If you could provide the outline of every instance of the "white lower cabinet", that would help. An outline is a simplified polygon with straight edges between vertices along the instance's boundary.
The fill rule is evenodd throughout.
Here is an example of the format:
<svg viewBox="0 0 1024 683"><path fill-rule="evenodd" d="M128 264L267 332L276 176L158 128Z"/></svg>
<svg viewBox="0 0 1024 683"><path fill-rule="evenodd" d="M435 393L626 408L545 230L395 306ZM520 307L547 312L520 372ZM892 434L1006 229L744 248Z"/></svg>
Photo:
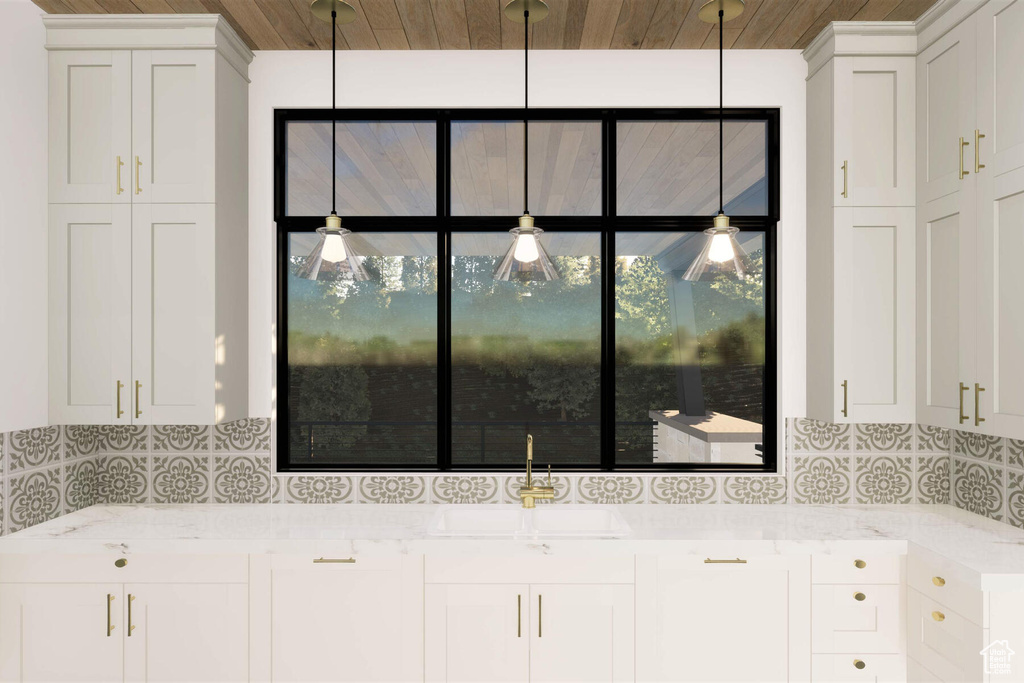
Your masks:
<svg viewBox="0 0 1024 683"><path fill-rule="evenodd" d="M902 655L867 655L860 657L844 655L817 654L812 656L812 679L815 683L844 682L901 683L908 680L917 683L918 678L907 679L905 661Z"/></svg>
<svg viewBox="0 0 1024 683"><path fill-rule="evenodd" d="M654 556L637 556L636 605L637 681L758 681L806 681L810 679L810 565L808 556L762 556L743 559L735 556L721 558Z"/></svg>

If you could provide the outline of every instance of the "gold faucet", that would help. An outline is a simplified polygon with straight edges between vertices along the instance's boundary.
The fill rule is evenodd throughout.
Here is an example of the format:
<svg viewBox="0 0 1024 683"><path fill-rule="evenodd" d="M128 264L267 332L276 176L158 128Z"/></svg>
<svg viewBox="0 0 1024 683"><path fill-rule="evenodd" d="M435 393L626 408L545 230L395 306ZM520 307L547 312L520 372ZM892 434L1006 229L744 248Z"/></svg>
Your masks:
<svg viewBox="0 0 1024 683"><path fill-rule="evenodd" d="M519 495L522 503L522 507L526 509L534 509L536 499L553 499L555 495L555 490L551 483L550 465L548 471L548 486L533 486L532 473L533 449L533 436L528 434L527 437L527 454L526 477L525 485L519 489Z"/></svg>

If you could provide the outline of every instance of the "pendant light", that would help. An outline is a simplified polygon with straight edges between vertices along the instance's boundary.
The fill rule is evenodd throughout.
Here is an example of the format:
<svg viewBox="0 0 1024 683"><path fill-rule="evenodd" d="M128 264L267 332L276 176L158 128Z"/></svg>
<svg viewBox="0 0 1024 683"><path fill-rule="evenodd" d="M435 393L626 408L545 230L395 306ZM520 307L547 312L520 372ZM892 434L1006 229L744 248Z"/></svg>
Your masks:
<svg viewBox="0 0 1024 683"><path fill-rule="evenodd" d="M719 133L720 152L719 185L720 208L712 227L704 231L706 242L697 258L682 276L683 281L711 281L723 274L743 280L751 269L750 259L736 239L738 229L729 225L729 218L724 211L724 77L724 66L723 23L741 15L744 8L744 0L710 0L701 7L698 14L699 18L706 23L717 23L719 30L719 74L720 80Z"/></svg>
<svg viewBox="0 0 1024 683"><path fill-rule="evenodd" d="M537 280L546 281L557 280L561 277L539 239L544 230L535 227L534 219L528 212L528 67L529 25L545 19L549 10L544 0L511 0L504 9L505 16L515 22L524 24L524 169L524 212L517 227L509 231L513 236L513 242L494 270L494 279L504 281L514 280L525 281Z"/></svg>
<svg viewBox="0 0 1024 683"><path fill-rule="evenodd" d="M331 24L332 36L332 141L331 149L332 163L332 210L323 227L317 228L320 240L307 257L298 274L302 278L316 280L324 273L351 274L353 280L364 281L371 279L362 264L362 256L357 253L346 238L352 232L341 227L341 220L336 211L336 25L350 23L358 17L353 7L342 0L314 0L311 5L311 11L316 18Z"/></svg>

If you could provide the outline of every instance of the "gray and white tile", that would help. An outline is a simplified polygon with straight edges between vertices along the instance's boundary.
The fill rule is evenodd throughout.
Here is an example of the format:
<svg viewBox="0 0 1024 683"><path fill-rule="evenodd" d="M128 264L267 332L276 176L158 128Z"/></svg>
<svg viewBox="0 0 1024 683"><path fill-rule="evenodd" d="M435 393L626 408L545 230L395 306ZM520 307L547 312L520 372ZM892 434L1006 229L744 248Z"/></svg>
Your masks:
<svg viewBox="0 0 1024 683"><path fill-rule="evenodd" d="M103 437L100 425L67 425L63 427L64 437L64 454L65 460L95 455L100 452Z"/></svg>
<svg viewBox="0 0 1024 683"><path fill-rule="evenodd" d="M434 503L442 503L472 504L481 503L501 503L501 493L497 476L460 475L456 476L443 475L431 478L431 496Z"/></svg>
<svg viewBox="0 0 1024 683"><path fill-rule="evenodd" d="M851 476L850 467L851 461L849 456L827 455L804 455L792 457L792 502L803 504L845 504L851 502Z"/></svg>
<svg viewBox="0 0 1024 683"><path fill-rule="evenodd" d="M855 470L856 504L908 504L913 502L914 491L913 487L914 465L912 455L896 455L876 456L857 455L854 460Z"/></svg>
<svg viewBox="0 0 1024 683"><path fill-rule="evenodd" d="M957 430L954 435L953 455L960 457L966 457L1003 465L1004 439L1000 437Z"/></svg>
<svg viewBox="0 0 1024 683"><path fill-rule="evenodd" d="M203 454L190 454L182 453L171 455L153 455L151 459L152 479L152 499L154 503L174 504L209 503L211 499L211 465L210 456ZM156 443L154 436L154 449Z"/></svg>
<svg viewBox="0 0 1024 683"><path fill-rule="evenodd" d="M147 426L141 425L107 425L101 427L99 452L108 454L123 453L143 453L149 451L149 430Z"/></svg>
<svg viewBox="0 0 1024 683"><path fill-rule="evenodd" d="M950 430L945 428L935 426L920 424L916 424L917 444L916 448L917 452L938 453L949 453L950 449Z"/></svg>
<svg viewBox="0 0 1024 683"><path fill-rule="evenodd" d="M737 504L782 504L787 502L787 483L785 477L768 475L725 476L722 491L722 502Z"/></svg>
<svg viewBox="0 0 1024 683"><path fill-rule="evenodd" d="M8 482L7 503L8 508L7 531L10 533L45 522L62 514L61 468L60 464L10 475Z"/></svg>
<svg viewBox="0 0 1024 683"><path fill-rule="evenodd" d="M1008 467L1017 469L1024 470L1024 440L1020 440L1007 438L1005 444Z"/></svg>
<svg viewBox="0 0 1024 683"><path fill-rule="evenodd" d="M208 452L210 449L212 428L208 425L163 425L152 427L153 453L168 452L186 453L193 452Z"/></svg>
<svg viewBox="0 0 1024 683"><path fill-rule="evenodd" d="M365 475L359 478L358 487L360 503L386 504L420 504L430 502L430 488L427 478L420 476L394 474L396 475Z"/></svg>
<svg viewBox="0 0 1024 683"><path fill-rule="evenodd" d="M17 431L9 433L8 456L8 474L24 470L56 464L61 461L61 429L57 426L44 427Z"/></svg>
<svg viewBox="0 0 1024 683"><path fill-rule="evenodd" d="M80 458L64 462L64 478L63 513L66 514L96 504L99 500L98 492L99 486L99 462L97 457L90 458Z"/></svg>
<svg viewBox="0 0 1024 683"><path fill-rule="evenodd" d="M646 479L637 476L611 475L580 477L577 483L576 500L580 503L613 504L633 504L646 502Z"/></svg>
<svg viewBox="0 0 1024 683"><path fill-rule="evenodd" d="M1024 528L1024 473L1020 472L1010 471L1006 474L1008 479L1006 508L1007 516L1007 521L1011 524L1020 528Z"/></svg>
<svg viewBox="0 0 1024 683"><path fill-rule="evenodd" d="M283 503L318 504L329 504L352 503L356 502L356 489L352 477L348 476L320 475L299 475L284 477L284 488L281 499Z"/></svg>
<svg viewBox="0 0 1024 683"><path fill-rule="evenodd" d="M914 431L914 425L901 423L864 423L855 425L856 437L856 447L857 451L882 452L909 452L913 451Z"/></svg>
<svg viewBox="0 0 1024 683"><path fill-rule="evenodd" d="M999 467L976 460L956 457L952 459L953 473L951 480L952 498L956 507L1000 521L1004 519L1003 513L1004 505L1004 471Z"/></svg>
<svg viewBox="0 0 1024 683"><path fill-rule="evenodd" d="M553 502L558 503L572 502L574 493L573 478L565 475L553 475L550 482L555 489L555 496L553 500L538 499L535 503L540 504ZM519 489L525 485L525 475L502 477L502 483L505 502L514 503L520 503ZM547 476L534 476L534 485L541 485L546 486L548 482Z"/></svg>
<svg viewBox="0 0 1024 683"><path fill-rule="evenodd" d="M950 456L943 454L917 454L915 458L915 488L916 502L924 504L948 504L950 500Z"/></svg>
<svg viewBox="0 0 1024 683"><path fill-rule="evenodd" d="M705 476L687 476L665 475L651 478L649 495L648 499L650 503L683 504L718 503L720 478Z"/></svg>
<svg viewBox="0 0 1024 683"><path fill-rule="evenodd" d="M798 452L836 452L849 451L851 447L851 426L847 424L837 424L802 418L793 419L793 451Z"/></svg>
<svg viewBox="0 0 1024 683"><path fill-rule="evenodd" d="M150 499L149 483L150 482L148 457L143 454L102 455L99 460L98 491L99 499L106 504L147 503Z"/></svg>
<svg viewBox="0 0 1024 683"><path fill-rule="evenodd" d="M219 452L270 452L270 420L265 418L249 418L220 424L214 427L214 451Z"/></svg>
<svg viewBox="0 0 1024 683"><path fill-rule="evenodd" d="M232 454L228 455L215 455L213 461L213 475L214 479L213 502L240 504L267 503L271 502L270 463L270 456L262 454Z"/></svg>

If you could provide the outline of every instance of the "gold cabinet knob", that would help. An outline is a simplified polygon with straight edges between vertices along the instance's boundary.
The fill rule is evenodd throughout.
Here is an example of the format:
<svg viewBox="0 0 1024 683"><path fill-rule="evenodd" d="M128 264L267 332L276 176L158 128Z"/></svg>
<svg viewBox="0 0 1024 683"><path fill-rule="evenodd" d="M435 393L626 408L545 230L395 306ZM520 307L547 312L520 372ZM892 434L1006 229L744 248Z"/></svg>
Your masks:
<svg viewBox="0 0 1024 683"><path fill-rule="evenodd" d="M120 568L124 568L127 564L127 560L123 558L122 558L115 560L115 567Z"/></svg>
<svg viewBox="0 0 1024 683"><path fill-rule="evenodd" d="M932 577L932 582L935 586L940 587L944 586L946 582L944 578L938 576Z"/></svg>
<svg viewBox="0 0 1024 683"><path fill-rule="evenodd" d="M862 560L858 559L854 561L854 566L859 569L864 569L867 565L867 563Z"/></svg>
<svg viewBox="0 0 1024 683"><path fill-rule="evenodd" d="M931 615L934 621L941 622L945 620L945 616L942 612L938 611L932 611Z"/></svg>
<svg viewBox="0 0 1024 683"><path fill-rule="evenodd" d="M859 601L863 601L866 599L866 595L862 592L856 592L853 596L855 600Z"/></svg>
<svg viewBox="0 0 1024 683"><path fill-rule="evenodd" d="M853 662L854 667L858 669L863 669L866 667L866 663L863 661L859 659L855 659Z"/></svg>

